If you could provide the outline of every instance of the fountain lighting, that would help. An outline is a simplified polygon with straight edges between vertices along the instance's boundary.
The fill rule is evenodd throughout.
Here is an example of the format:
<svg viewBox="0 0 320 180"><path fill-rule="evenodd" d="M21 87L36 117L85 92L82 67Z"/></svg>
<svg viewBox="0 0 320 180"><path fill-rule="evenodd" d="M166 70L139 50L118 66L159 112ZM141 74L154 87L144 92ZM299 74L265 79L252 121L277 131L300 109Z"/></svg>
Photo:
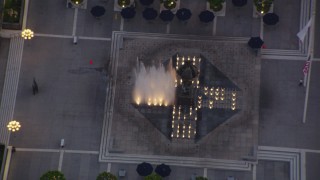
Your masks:
<svg viewBox="0 0 320 180"><path fill-rule="evenodd" d="M172 67L172 63L171 59L167 69L161 64L157 66L145 67L145 65L137 60L137 64L135 70L135 81L133 93L133 100L137 105L146 104L149 106L167 106L174 103L175 95L175 84L176 72Z"/></svg>
<svg viewBox="0 0 320 180"><path fill-rule="evenodd" d="M210 96L213 96L214 88L212 88L214 87L210 88Z"/></svg>
<svg viewBox="0 0 320 180"><path fill-rule="evenodd" d="M215 95L219 95L219 88L220 87L216 88L215 93Z"/></svg>
<svg viewBox="0 0 320 180"><path fill-rule="evenodd" d="M204 87L204 94L207 95L208 93L208 87Z"/></svg>
<svg viewBox="0 0 320 180"><path fill-rule="evenodd" d="M220 99L221 100L223 101L225 98L225 88L221 88Z"/></svg>
<svg viewBox="0 0 320 180"><path fill-rule="evenodd" d="M137 105L140 105L141 101L141 98L139 97L137 97L136 101Z"/></svg>
<svg viewBox="0 0 320 180"><path fill-rule="evenodd" d="M231 95L232 93L232 99L231 97L232 102L231 105L231 109L234 110L236 109L236 92L232 92Z"/></svg>
<svg viewBox="0 0 320 180"><path fill-rule="evenodd" d="M219 87L215 89L215 100L219 100Z"/></svg>

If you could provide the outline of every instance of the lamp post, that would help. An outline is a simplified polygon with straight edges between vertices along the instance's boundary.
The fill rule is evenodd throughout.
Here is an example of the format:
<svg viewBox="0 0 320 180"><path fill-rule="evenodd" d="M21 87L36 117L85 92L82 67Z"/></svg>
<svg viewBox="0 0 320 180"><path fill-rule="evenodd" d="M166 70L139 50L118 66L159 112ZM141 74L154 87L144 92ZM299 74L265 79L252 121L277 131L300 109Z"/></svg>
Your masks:
<svg viewBox="0 0 320 180"><path fill-rule="evenodd" d="M19 122L15 120L12 121L11 120L7 126L8 130L12 132L14 132L18 131L21 127L21 126Z"/></svg>
<svg viewBox="0 0 320 180"><path fill-rule="evenodd" d="M34 32L33 31L29 29L26 29L21 32L21 37L25 39L30 39L34 37Z"/></svg>

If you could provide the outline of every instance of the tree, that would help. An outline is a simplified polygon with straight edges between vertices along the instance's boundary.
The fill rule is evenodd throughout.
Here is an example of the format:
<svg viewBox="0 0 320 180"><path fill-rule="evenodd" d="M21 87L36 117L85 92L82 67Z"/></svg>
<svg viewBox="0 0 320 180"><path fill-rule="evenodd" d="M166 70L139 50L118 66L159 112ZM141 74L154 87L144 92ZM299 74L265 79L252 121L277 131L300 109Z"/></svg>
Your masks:
<svg viewBox="0 0 320 180"><path fill-rule="evenodd" d="M71 0L72 3L78 5L78 4L82 4L83 2L83 0Z"/></svg>
<svg viewBox="0 0 320 180"><path fill-rule="evenodd" d="M254 5L255 3L256 9L257 11L262 14L267 13L270 9L273 2L273 0L254 0Z"/></svg>
<svg viewBox="0 0 320 180"><path fill-rule="evenodd" d="M216 12L217 12L223 9L223 3L226 1L224 0L206 0L208 1L210 5L210 9L211 9Z"/></svg>
<svg viewBox="0 0 320 180"><path fill-rule="evenodd" d="M108 172L103 172L98 175L96 180L117 180L117 177L114 175Z"/></svg>
<svg viewBox="0 0 320 180"><path fill-rule="evenodd" d="M159 175L155 173L153 173L149 175L145 177L144 176L144 180L162 180L162 177Z"/></svg>
<svg viewBox="0 0 320 180"><path fill-rule="evenodd" d="M59 171L49 171L47 172L40 177L40 180L66 180L63 173Z"/></svg>
<svg viewBox="0 0 320 180"><path fill-rule="evenodd" d="M164 3L163 4L165 8L170 10L175 8L176 6L176 1L178 0L160 0L160 3Z"/></svg>

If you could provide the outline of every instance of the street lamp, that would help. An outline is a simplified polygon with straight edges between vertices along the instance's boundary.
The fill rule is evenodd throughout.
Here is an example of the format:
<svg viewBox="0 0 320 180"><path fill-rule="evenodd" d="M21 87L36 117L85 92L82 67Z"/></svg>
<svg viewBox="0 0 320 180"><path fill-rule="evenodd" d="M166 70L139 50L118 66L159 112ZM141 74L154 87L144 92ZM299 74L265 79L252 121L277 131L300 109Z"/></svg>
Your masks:
<svg viewBox="0 0 320 180"><path fill-rule="evenodd" d="M19 122L15 120L12 121L11 120L7 126L8 130L14 132L18 131L19 130L21 126Z"/></svg>
<svg viewBox="0 0 320 180"><path fill-rule="evenodd" d="M34 32L33 31L29 29L26 29L21 32L21 37L25 39L30 39L34 37Z"/></svg>

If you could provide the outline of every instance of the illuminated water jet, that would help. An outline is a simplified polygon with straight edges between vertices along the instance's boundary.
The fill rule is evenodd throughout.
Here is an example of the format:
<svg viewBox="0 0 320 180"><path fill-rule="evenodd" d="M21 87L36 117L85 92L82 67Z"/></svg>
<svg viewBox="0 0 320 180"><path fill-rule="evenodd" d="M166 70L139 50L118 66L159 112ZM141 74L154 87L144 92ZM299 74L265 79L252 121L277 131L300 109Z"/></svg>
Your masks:
<svg viewBox="0 0 320 180"><path fill-rule="evenodd" d="M176 73L174 69L172 68L172 64L171 59L166 69L161 63L157 66L153 65L149 67L145 67L144 63L137 60L135 71L135 82L134 86L133 95L134 102L138 105L142 104L146 104L149 106L162 106L162 105L166 106L174 104L175 94L175 87Z"/></svg>

